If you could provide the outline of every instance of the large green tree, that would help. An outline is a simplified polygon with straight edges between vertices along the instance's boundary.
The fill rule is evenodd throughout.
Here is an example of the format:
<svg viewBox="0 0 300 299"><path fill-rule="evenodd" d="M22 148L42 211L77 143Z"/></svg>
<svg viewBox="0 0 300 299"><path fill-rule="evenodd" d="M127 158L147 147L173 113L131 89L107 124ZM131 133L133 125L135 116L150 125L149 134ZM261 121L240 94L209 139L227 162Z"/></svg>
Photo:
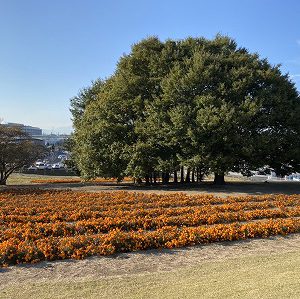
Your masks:
<svg viewBox="0 0 300 299"><path fill-rule="evenodd" d="M75 133L74 157L82 174L88 178L100 175L122 178L125 174L148 180L157 170L164 173L163 179L173 171L175 178L179 169L185 167L189 182L189 173L209 171L215 173L215 183L224 183L224 174L229 171L238 171L249 175L251 170L266 166L272 168L279 174L299 170L300 150L300 105L299 94L287 75L281 73L279 66L273 66L266 60L241 48L229 37L218 35L215 39L209 40L202 38L188 38L184 40L161 42L158 38L152 37L133 45L131 53L121 58L113 75L105 81L97 81L72 100L72 111L74 119Z"/></svg>

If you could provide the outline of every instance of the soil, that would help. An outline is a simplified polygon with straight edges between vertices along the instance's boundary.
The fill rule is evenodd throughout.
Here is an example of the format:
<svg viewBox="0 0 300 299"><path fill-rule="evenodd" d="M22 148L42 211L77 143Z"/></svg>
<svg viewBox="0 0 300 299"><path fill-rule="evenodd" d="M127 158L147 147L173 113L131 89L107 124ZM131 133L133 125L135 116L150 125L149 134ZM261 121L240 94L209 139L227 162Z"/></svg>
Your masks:
<svg viewBox="0 0 300 299"><path fill-rule="evenodd" d="M248 257L262 255L262 256L283 253L299 251L300 247L300 234L294 234L285 237L279 236L273 237L266 239L254 239L230 242L223 242L177 249L173 249L151 250L127 253L122 253L107 257L93 257L82 260L68 260L48 262L48 261L30 265L31 264L18 265L0 269L0 290L9 287L17 287L20 283L24 284L29 283L40 283L49 281L58 282L63 279L65 281L76 281L79 279L98 279L110 277L124 277L132 275L144 275L146 274L177 270L181 268L192 267L199 265L204 262L222 261L239 257Z"/></svg>

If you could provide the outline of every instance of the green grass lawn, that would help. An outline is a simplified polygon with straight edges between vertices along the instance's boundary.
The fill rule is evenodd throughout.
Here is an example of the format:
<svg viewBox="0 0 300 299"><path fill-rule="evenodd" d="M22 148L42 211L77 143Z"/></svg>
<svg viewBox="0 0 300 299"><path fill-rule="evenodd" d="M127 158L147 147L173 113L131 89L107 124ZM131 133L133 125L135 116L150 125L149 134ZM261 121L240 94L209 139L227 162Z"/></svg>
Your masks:
<svg viewBox="0 0 300 299"><path fill-rule="evenodd" d="M14 173L8 178L7 183L9 185L28 185L32 184L32 180L42 179L46 180L53 179L64 179L79 178L75 176L51 176L32 174L26 174L18 173Z"/></svg>
<svg viewBox="0 0 300 299"><path fill-rule="evenodd" d="M134 275L118 277L113 277L94 280L84 279L70 281L66 278L56 281L30 283L25 285L21 282L17 285L4 288L0 292L0 298L12 298L16 299L37 298L43 299L50 298L144 298L249 298L300 298L300 249L299 251L266 255L259 255L247 257L239 257L232 259L210 262L205 262L197 266L177 269L176 271Z"/></svg>

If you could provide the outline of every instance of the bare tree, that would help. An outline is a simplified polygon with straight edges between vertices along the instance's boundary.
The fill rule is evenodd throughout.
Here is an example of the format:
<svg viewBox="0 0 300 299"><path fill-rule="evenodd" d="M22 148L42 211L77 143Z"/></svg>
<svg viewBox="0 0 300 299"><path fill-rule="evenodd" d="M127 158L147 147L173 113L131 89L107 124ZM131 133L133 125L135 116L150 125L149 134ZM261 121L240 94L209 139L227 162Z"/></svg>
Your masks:
<svg viewBox="0 0 300 299"><path fill-rule="evenodd" d="M10 128L0 124L0 185L6 185L7 179L14 171L26 166L30 165L39 158L45 154L46 150L44 146L36 144L32 138L28 134L24 132L19 128Z"/></svg>

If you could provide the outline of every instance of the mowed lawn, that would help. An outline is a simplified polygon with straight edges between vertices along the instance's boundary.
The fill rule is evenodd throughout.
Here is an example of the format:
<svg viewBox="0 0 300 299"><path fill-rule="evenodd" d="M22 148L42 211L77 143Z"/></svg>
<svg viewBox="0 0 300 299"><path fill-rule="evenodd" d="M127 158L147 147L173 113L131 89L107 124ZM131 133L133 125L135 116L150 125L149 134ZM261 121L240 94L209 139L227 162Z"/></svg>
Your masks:
<svg viewBox="0 0 300 299"><path fill-rule="evenodd" d="M0 298L24 298L38 298L42 299L57 298L73 299L80 298L203 298L300 298L300 286L299 282L300 272L300 251L273 254L260 254L248 257L241 257L225 260L201 263L200 265L182 268L166 272L157 272L149 274L127 275L108 278L67 280L63 279L53 281L41 282L40 281L14 285L7 286L0 290Z"/></svg>

